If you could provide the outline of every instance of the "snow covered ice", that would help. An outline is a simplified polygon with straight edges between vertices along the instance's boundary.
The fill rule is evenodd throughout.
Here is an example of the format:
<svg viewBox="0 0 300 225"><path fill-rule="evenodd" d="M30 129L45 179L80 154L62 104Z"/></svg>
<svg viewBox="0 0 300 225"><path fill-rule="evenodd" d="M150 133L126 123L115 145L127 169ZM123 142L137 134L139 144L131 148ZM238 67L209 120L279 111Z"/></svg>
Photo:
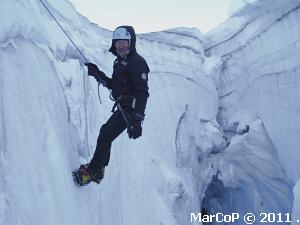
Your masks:
<svg viewBox="0 0 300 225"><path fill-rule="evenodd" d="M108 99L109 93L105 88L100 89L102 104L98 101L96 81L87 76L82 59L74 47L51 18L41 3L36 0L0 0L0 216L0 225L82 225L86 224L133 225L143 224L156 225L175 225L202 224L195 221L191 223L190 214L206 210L208 214L225 213L238 213L242 216L249 211L257 215L262 212L280 214L290 213L293 225L300 218L299 165L300 103L299 80L300 32L298 22L300 18L300 0L232 0L229 20L204 35L198 29L176 28L160 32L138 35L137 48L149 64L151 71L149 75L150 96L147 106L142 138L135 141L129 140L125 131L113 144L110 164L101 185L92 184L80 189L73 184L71 172L81 164L89 161L93 154L100 126L108 119L113 102ZM113 56L108 52L111 42L111 32L92 23L78 13L70 2L63 0L44 1L51 11L78 46L88 60L96 63L109 76L112 71ZM291 224L285 221L273 224ZM246 224L241 220L234 224Z"/></svg>

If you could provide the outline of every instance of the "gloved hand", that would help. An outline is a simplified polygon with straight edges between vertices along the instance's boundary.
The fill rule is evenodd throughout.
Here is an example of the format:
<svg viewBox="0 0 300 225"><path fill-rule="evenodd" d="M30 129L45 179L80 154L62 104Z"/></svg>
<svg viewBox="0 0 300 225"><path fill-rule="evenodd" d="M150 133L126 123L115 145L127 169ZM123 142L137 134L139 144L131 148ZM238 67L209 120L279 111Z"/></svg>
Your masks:
<svg viewBox="0 0 300 225"><path fill-rule="evenodd" d="M133 138L134 139L139 138L142 134L142 127L141 125L142 121L140 120L131 119L128 124L127 129L127 131L129 138Z"/></svg>
<svg viewBox="0 0 300 225"><path fill-rule="evenodd" d="M96 65L92 63L85 63L85 64L88 68L88 75L91 76L92 76L99 82L105 81L106 76L104 72L100 71L97 66L98 65Z"/></svg>

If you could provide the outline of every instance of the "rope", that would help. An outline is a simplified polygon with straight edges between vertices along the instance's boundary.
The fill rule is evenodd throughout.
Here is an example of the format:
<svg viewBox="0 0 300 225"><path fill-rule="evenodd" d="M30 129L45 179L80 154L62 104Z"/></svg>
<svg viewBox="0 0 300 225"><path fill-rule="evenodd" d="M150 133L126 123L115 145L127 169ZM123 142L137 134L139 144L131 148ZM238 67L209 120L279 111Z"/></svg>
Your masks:
<svg viewBox="0 0 300 225"><path fill-rule="evenodd" d="M57 24L68 38L74 46L83 59L84 59L85 63L89 62L88 61L82 53L74 42L71 38L67 33L65 30L57 20L55 17L48 8L42 0L40 0L40 1L45 8ZM102 103L100 95L99 86L100 88L100 83L98 83L98 95L100 103L101 105Z"/></svg>
<svg viewBox="0 0 300 225"><path fill-rule="evenodd" d="M84 56L82 53L70 37L64 29L57 20L54 16L50 11L47 6L46 6L42 0L39 1L43 4L43 5L45 8L49 13L57 24L68 38L74 46L81 56L85 61L87 63L88 61Z"/></svg>
<svg viewBox="0 0 300 225"><path fill-rule="evenodd" d="M100 104L102 104L101 98L100 95L100 90L99 92L100 87L100 83L98 83L98 96Z"/></svg>

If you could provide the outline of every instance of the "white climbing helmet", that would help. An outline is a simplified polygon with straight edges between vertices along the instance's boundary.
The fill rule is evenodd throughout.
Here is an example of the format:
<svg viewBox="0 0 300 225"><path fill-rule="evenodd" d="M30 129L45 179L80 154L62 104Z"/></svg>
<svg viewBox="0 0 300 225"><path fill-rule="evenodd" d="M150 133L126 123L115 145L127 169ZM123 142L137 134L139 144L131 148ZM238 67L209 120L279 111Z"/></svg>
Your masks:
<svg viewBox="0 0 300 225"><path fill-rule="evenodd" d="M112 40L120 39L131 40L131 36L129 32L125 29L127 28L119 27L118 29L117 27L113 33Z"/></svg>

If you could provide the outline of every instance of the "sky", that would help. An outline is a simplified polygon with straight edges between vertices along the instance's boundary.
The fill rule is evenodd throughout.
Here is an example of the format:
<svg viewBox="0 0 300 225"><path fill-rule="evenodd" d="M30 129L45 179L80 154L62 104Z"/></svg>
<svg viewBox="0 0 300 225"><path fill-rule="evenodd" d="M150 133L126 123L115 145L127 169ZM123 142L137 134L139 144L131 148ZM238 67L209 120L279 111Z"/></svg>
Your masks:
<svg viewBox="0 0 300 225"><path fill-rule="evenodd" d="M204 33L225 21L228 16L228 11L230 0L150 0L146 1L138 0L113 0L108 1L92 0L69 0L74 4L78 12L86 17L91 21L102 27L113 31L118 25L132 25L135 29L137 33L144 33L162 30L177 27L195 27L199 29Z"/></svg>

